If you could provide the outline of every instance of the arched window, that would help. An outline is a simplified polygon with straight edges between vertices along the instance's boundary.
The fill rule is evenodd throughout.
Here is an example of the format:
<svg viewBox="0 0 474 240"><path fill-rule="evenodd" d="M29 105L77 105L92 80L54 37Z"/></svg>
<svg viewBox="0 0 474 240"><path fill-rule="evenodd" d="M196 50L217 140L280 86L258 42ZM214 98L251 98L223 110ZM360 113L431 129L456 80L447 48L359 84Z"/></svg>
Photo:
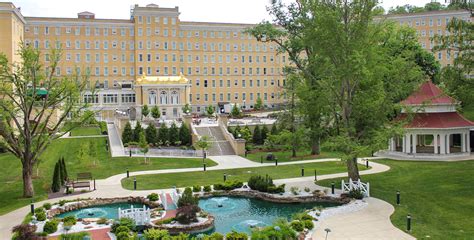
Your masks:
<svg viewBox="0 0 474 240"><path fill-rule="evenodd" d="M155 91L150 91L148 95L148 98L149 102L148 100L149 105L156 105L157 101L157 95Z"/></svg>
<svg viewBox="0 0 474 240"><path fill-rule="evenodd" d="M171 94L171 104L175 105L179 104L179 95L177 91L173 91Z"/></svg>
<svg viewBox="0 0 474 240"><path fill-rule="evenodd" d="M167 97L168 99L167 92L165 91L161 91L160 96L160 103L161 105L165 105L168 104Z"/></svg>

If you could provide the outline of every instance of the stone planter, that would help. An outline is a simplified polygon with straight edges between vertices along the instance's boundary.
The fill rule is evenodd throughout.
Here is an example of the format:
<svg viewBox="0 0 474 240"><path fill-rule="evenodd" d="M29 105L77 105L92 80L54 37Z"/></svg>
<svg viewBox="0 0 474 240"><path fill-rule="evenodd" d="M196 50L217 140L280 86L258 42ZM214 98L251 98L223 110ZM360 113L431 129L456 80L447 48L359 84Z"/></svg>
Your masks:
<svg viewBox="0 0 474 240"><path fill-rule="evenodd" d="M188 225L182 225L177 223L175 224L170 224L156 225L153 227L159 229L163 230L167 230L170 234L174 235L177 234L184 232L185 233L191 234L196 233L206 232L214 228L214 217L210 215L208 215L206 221L197 223L192 223Z"/></svg>

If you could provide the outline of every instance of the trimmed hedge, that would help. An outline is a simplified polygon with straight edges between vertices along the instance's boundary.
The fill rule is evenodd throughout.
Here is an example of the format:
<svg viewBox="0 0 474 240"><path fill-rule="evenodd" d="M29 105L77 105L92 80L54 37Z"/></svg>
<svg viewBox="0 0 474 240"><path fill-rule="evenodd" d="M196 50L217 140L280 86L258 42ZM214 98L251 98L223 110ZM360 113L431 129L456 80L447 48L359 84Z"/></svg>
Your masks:
<svg viewBox="0 0 474 240"><path fill-rule="evenodd" d="M103 135L107 135L108 133L107 127L107 123L103 121L99 122L99 125L100 131Z"/></svg>
<svg viewBox="0 0 474 240"><path fill-rule="evenodd" d="M235 189L240 188L243 186L243 182L239 181L228 181L222 184L219 183L214 185L214 190L223 190L227 191Z"/></svg>

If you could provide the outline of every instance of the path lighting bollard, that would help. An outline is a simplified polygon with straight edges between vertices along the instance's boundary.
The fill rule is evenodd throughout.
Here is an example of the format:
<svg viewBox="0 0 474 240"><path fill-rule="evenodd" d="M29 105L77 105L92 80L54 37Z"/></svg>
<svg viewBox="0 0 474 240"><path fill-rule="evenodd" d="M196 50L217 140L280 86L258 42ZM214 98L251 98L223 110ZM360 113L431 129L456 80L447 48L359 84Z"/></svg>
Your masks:
<svg viewBox="0 0 474 240"><path fill-rule="evenodd" d="M278 166L278 161L276 157L275 160L275 166Z"/></svg>
<svg viewBox="0 0 474 240"><path fill-rule="evenodd" d="M138 189L137 188L137 181L135 176L134 178L134 190Z"/></svg>
<svg viewBox="0 0 474 240"><path fill-rule="evenodd" d="M410 232L411 232L411 216L409 213L407 216L407 231Z"/></svg>
<svg viewBox="0 0 474 240"><path fill-rule="evenodd" d="M224 182L226 182L227 176L225 172L223 176Z"/></svg>
<svg viewBox="0 0 474 240"><path fill-rule="evenodd" d="M261 164L263 164L263 156L261 156L260 158L261 162L260 160Z"/></svg>
<svg viewBox="0 0 474 240"><path fill-rule="evenodd" d="M206 163L204 163L203 166L203 170L206 171Z"/></svg>
<svg viewBox="0 0 474 240"><path fill-rule="evenodd" d="M396 196L397 194L396 199L397 205L400 205L400 191L397 191Z"/></svg>
<svg viewBox="0 0 474 240"><path fill-rule="evenodd" d="M369 168L369 162L370 161L366 160L366 168Z"/></svg>
<svg viewBox="0 0 474 240"><path fill-rule="evenodd" d="M31 214L34 215L34 213L35 209L34 204L32 200L30 206Z"/></svg>
<svg viewBox="0 0 474 240"><path fill-rule="evenodd" d="M333 181L331 184L331 193L334 194L335 194L335 184Z"/></svg>
<svg viewBox="0 0 474 240"><path fill-rule="evenodd" d="M302 167L301 172L301 176L304 176L304 167Z"/></svg>
<svg viewBox="0 0 474 240"><path fill-rule="evenodd" d="M317 171L315 168L314 173L314 181L317 181Z"/></svg>
<svg viewBox="0 0 474 240"><path fill-rule="evenodd" d="M127 178L129 178L129 169L127 169L126 174Z"/></svg>
<svg viewBox="0 0 474 240"><path fill-rule="evenodd" d="M94 188L94 192L96 189L96 179L94 179L93 182Z"/></svg>
<svg viewBox="0 0 474 240"><path fill-rule="evenodd" d="M133 150L129 149L129 156L131 159L132 155L132 151Z"/></svg>

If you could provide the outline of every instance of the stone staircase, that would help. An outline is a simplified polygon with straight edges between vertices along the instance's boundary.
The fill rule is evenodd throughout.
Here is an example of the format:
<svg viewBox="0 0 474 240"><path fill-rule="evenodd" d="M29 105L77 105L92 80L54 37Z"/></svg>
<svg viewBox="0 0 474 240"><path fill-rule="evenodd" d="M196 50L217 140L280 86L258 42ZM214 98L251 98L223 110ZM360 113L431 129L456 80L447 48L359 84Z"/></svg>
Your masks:
<svg viewBox="0 0 474 240"><path fill-rule="evenodd" d="M235 155L235 153L230 143L226 139L219 126L213 126L211 127L195 127L195 129L198 135L203 136L208 136L209 140L210 141L212 145L211 146L208 150L208 154L211 156L228 155Z"/></svg>

